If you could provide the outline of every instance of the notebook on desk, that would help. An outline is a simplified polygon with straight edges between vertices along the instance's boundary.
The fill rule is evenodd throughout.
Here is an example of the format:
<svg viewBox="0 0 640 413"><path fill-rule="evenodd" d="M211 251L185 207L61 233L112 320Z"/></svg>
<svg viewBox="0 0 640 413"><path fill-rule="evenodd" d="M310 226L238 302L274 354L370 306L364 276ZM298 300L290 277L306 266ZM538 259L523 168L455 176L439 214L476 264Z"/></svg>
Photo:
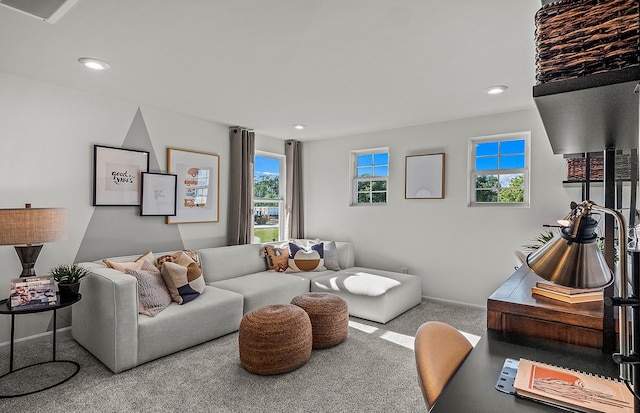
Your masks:
<svg viewBox="0 0 640 413"><path fill-rule="evenodd" d="M558 407L579 412L592 413L634 413L634 398L624 382L619 380L555 366L520 358L514 383L515 395L531 399Z"/></svg>

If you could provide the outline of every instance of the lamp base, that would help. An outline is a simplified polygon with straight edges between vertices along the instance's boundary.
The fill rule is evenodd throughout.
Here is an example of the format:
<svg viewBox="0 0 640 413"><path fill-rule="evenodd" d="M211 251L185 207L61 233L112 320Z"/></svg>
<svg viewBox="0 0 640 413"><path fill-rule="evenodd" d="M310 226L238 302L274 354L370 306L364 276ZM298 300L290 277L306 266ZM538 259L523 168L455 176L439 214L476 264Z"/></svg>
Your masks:
<svg viewBox="0 0 640 413"><path fill-rule="evenodd" d="M35 270L35 263L40 252L43 246L42 244L38 245L23 245L14 247L17 253L21 263L23 270L19 277L28 277L36 275Z"/></svg>

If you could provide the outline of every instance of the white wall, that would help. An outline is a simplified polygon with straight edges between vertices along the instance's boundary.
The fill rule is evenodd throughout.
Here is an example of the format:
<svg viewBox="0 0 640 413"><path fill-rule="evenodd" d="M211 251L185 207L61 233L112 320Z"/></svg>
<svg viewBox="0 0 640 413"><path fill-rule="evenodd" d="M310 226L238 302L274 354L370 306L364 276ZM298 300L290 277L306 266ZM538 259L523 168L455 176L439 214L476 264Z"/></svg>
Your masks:
<svg viewBox="0 0 640 413"><path fill-rule="evenodd" d="M553 154L537 111L531 110L376 132L304 143L304 170L305 236L325 239L348 240L356 245L356 265L395 271L407 266L409 273L420 276L423 281L423 296L484 307L487 297L513 272L515 261L514 252L544 230L542 224L553 224L568 212L570 200L581 201L580 187L566 188L561 184L566 175L564 157ZM468 155L468 138L531 130L531 204L530 208L467 207ZM390 160L390 175L388 205L350 207L349 155L352 150L389 146ZM406 155L446 152L445 199L404 200L404 159Z"/></svg>
<svg viewBox="0 0 640 413"><path fill-rule="evenodd" d="M92 166L93 144L121 147L138 109L138 105L74 91L6 74L0 72L0 193L0 208L19 208L30 202L33 207L65 207L68 215L68 240L45 244L35 266L37 274L45 274L54 266L73 262L93 213L97 207L92 207ZM143 106L141 110L160 168L166 172L166 147L174 147L221 154L220 223L178 224L181 240L185 248L199 248L226 244L227 207L228 199L229 142L227 126ZM13 246L0 246L0 297L8 297L11 278L17 277L22 270ZM45 314L19 317L15 334L20 337L46 331L50 324L50 316ZM9 317L0 316L0 343L9 341ZM153 234L132 234L122 233L121 242L126 244L140 238L152 240ZM137 217L137 219L157 219L157 226L166 225L161 217ZM133 215L139 214L135 207L125 207Z"/></svg>

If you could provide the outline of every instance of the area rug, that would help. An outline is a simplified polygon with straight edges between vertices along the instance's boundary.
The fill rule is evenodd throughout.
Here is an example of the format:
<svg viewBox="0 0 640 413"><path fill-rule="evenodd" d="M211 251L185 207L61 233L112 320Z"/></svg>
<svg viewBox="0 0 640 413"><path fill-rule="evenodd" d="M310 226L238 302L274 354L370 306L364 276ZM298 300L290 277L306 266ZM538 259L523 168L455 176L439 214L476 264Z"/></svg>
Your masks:
<svg viewBox="0 0 640 413"><path fill-rule="evenodd" d="M463 308L424 303L394 321L398 331L393 331L393 323L379 324L351 318L347 340L337 346L322 350L314 350L308 363L295 371L275 376L258 376L247 372L240 364L238 354L238 334L234 333L143 365L117 375L113 374L67 335L59 335L58 357L75 360L81 364L81 371L69 381L53 389L32 395L11 399L0 399L0 411L21 411L26 406L46 406L47 412L163 412L186 411L213 412L417 412L426 410L417 379L414 356L412 348L414 325L429 320L427 312L442 307L451 320L457 320L456 314L467 311ZM50 344L43 342L20 346L16 365L50 357ZM465 319L473 318L478 327L484 320L484 310L474 310L469 314L459 314ZM1 366L8 366L8 349L3 349L0 359Z"/></svg>

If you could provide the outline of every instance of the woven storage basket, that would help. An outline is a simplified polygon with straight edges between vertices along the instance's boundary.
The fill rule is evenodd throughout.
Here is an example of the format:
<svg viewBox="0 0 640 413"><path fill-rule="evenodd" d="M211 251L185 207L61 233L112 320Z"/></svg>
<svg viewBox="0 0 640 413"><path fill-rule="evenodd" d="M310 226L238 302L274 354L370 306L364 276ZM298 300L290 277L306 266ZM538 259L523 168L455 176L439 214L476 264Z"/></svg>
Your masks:
<svg viewBox="0 0 640 413"><path fill-rule="evenodd" d="M636 66L640 66L639 52L640 41L639 0L563 0L543 6L536 14L536 80L540 83L561 80Z"/></svg>
<svg viewBox="0 0 640 413"><path fill-rule="evenodd" d="M566 158L567 168L567 181L584 181L586 176L586 158ZM632 176L631 154L617 154L615 158L615 166L614 171L616 180L621 181L629 181ZM590 158L590 180L604 180L604 158L599 156ZM637 170L635 174L635 180L639 179Z"/></svg>
<svg viewBox="0 0 640 413"><path fill-rule="evenodd" d="M586 158L566 158L567 168L567 181L584 181L586 178ZM604 161L603 157L594 157L590 159L590 180L602 180L604 177Z"/></svg>

